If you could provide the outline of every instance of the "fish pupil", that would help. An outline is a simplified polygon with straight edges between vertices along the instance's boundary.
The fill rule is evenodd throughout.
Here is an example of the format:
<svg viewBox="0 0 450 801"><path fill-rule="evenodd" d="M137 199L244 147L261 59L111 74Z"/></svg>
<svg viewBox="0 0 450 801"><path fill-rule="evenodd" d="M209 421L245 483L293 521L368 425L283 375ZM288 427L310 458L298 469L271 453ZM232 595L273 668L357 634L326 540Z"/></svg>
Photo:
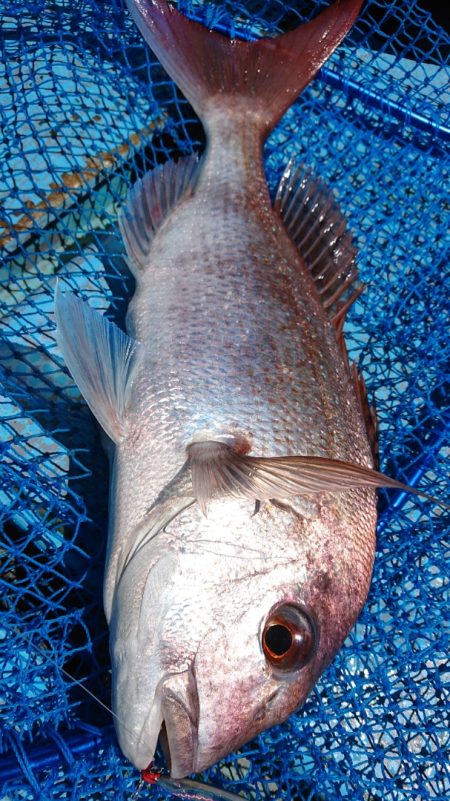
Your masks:
<svg viewBox="0 0 450 801"><path fill-rule="evenodd" d="M269 627L265 636L266 646L272 654L279 657L282 656L288 652L292 644L293 638L290 630L285 626L278 624L276 624Z"/></svg>

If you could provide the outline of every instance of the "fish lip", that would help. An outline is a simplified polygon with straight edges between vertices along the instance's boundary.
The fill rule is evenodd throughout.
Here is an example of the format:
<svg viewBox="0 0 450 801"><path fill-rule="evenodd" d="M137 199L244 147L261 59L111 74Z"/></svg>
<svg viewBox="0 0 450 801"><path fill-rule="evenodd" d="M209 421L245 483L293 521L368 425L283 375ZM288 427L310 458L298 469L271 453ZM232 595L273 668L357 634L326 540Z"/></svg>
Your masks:
<svg viewBox="0 0 450 801"><path fill-rule="evenodd" d="M198 737L198 718L177 693L170 689L163 691L162 704L163 725L160 734L160 741L168 763L171 777L175 779L180 779L194 772L197 757Z"/></svg>
<svg viewBox="0 0 450 801"><path fill-rule="evenodd" d="M151 706L142 726L137 739L137 751L139 763L137 765L137 760L133 760L136 765L141 769L148 767L152 760L157 744L160 729L162 722L161 707L155 697L155 703ZM151 732L151 743L149 747L149 728ZM150 725L153 718L153 726Z"/></svg>
<svg viewBox="0 0 450 801"><path fill-rule="evenodd" d="M138 769L145 769L152 763L159 738L173 778L182 778L194 772L198 747L198 731L199 705L197 689L192 669L179 673L165 674L160 680L154 693L153 700L138 733L130 740L131 729L125 730L119 740L123 752Z"/></svg>

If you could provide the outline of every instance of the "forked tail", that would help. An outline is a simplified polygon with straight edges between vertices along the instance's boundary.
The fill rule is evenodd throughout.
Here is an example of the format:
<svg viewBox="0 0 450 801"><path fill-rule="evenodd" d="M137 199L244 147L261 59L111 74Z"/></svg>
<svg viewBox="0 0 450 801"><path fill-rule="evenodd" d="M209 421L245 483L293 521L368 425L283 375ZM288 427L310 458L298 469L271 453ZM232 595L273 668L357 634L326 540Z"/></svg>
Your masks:
<svg viewBox="0 0 450 801"><path fill-rule="evenodd" d="M144 37L163 66L182 91L202 120L207 123L208 115L219 106L225 107L230 114L235 109L241 113L248 111L258 121L262 135L266 136L350 30L358 14L363 0L337 0L311 21L275 38L265 38L250 42L231 39L187 18L165 0L126 0L129 10Z"/></svg>

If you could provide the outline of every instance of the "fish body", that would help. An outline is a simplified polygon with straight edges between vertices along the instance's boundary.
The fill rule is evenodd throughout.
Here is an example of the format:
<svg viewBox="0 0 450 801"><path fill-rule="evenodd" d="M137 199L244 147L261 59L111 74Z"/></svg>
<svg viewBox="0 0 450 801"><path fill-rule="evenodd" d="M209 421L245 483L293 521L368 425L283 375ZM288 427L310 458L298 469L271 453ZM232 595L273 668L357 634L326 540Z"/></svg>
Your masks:
<svg viewBox="0 0 450 801"><path fill-rule="evenodd" d="M192 156L151 173L132 190L120 224L137 287L128 309L125 334L73 296L58 294L56 310L60 348L86 399L116 446L112 470L110 520L104 599L111 635L113 701L119 742L125 754L140 769L150 764L160 733L167 743L172 776L180 777L207 767L300 706L352 627L367 596L374 557L376 518L373 461L361 407L331 312L340 320L340 298L355 276L336 243L349 242L337 207L312 178L288 169L276 206L271 203L264 175L261 146L269 130L349 29L361 3L350 0L339 2L302 29L263 43L234 43L191 22L161 0L129 0L130 10L154 51L198 111L207 132L207 151L199 162ZM317 275L302 250L302 226L311 234ZM335 263L335 284L328 290L323 258ZM287 53L299 62L294 80Z"/></svg>

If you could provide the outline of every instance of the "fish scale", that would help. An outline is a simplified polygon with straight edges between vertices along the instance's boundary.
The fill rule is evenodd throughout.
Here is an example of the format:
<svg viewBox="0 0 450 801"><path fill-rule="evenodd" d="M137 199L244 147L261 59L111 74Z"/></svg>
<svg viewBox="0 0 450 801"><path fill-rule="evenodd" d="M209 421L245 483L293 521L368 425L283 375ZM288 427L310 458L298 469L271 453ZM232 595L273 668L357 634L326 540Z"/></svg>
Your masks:
<svg viewBox="0 0 450 801"><path fill-rule="evenodd" d="M158 415L164 412L164 403L152 404L155 388L167 385L167 373L172 376L165 401L167 414L174 419L168 441L164 430L164 445L155 451L165 455L172 446L177 452L167 476L183 458L184 449L192 439L247 435L258 453L279 455L289 452L327 453L338 458L369 460L367 439L345 365L338 350L335 334L311 285L311 279L271 207L248 211L243 218L243 191L218 170L217 185L210 203L210 167L206 162L194 196L183 201L156 236L151 249L155 267L141 274L129 313L131 329L139 341L151 340L145 353L137 396L149 403ZM140 407L135 418L144 421L150 437L161 435L159 423L148 410ZM258 181L250 182L250 195L255 195ZM251 158L244 150L243 161L251 166ZM210 161L216 162L215 152L211 147ZM160 475L162 469L155 463L154 470ZM178 239L182 231L181 249Z"/></svg>

